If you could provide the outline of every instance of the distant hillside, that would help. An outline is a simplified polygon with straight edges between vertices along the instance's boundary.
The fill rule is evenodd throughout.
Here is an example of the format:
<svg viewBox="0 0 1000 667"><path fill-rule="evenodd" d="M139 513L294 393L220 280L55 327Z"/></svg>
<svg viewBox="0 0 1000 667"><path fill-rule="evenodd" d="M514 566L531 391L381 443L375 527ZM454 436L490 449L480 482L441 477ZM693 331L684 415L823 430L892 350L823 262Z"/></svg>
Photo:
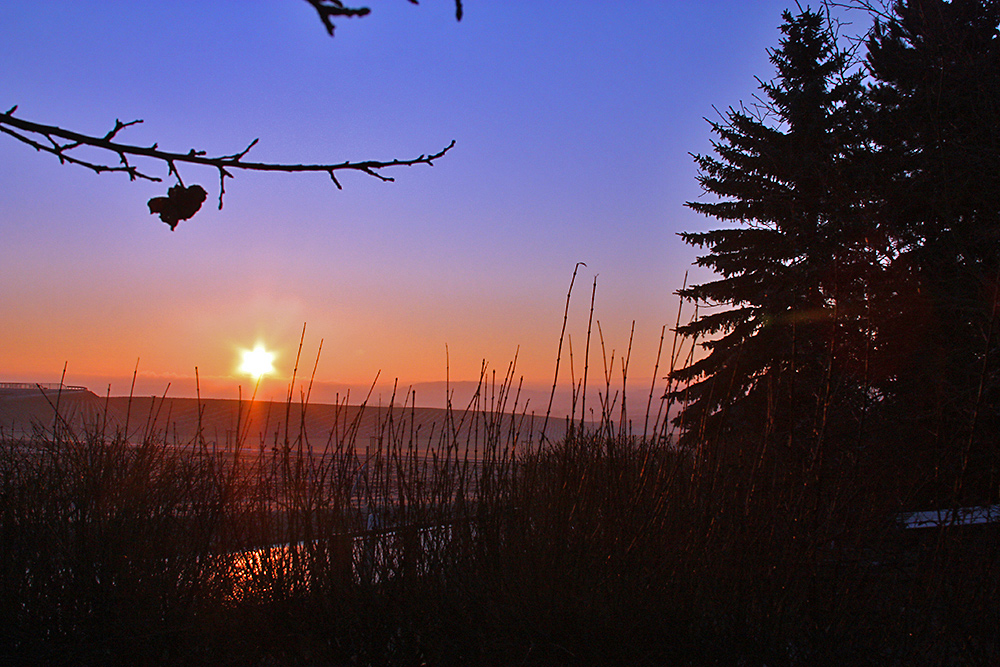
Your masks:
<svg viewBox="0 0 1000 667"><path fill-rule="evenodd" d="M545 415L488 415L481 411L456 410L450 413L442 408L398 408L320 404L301 405L272 402L247 403L229 399L211 399L136 397L100 397L89 391L58 393L34 391L0 395L0 436L20 438L39 432L51 435L54 427L67 428L77 435L102 432L111 435L127 431L128 439L136 443L150 435L169 444L189 445L198 441L199 426L204 442L217 447L232 447L241 439L245 448L256 449L284 442L286 434L294 441L300 432L305 433L307 444L317 451L329 443L352 442L361 449L378 442L378 438L414 445L421 449L440 444L442 430L459 433L458 441L475 446L485 444L488 432L499 433L500 443L527 447L539 442ZM565 435L566 419L552 417L547 424L546 435L551 440L561 439ZM55 405L58 401L60 419L56 419Z"/></svg>

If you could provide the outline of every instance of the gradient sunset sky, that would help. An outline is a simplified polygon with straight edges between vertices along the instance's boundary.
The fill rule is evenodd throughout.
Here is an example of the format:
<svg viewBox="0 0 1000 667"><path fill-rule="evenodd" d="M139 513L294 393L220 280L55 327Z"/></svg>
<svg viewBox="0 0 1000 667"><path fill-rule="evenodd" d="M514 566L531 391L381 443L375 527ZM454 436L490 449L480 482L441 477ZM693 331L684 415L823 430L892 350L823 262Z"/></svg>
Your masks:
<svg viewBox="0 0 1000 667"><path fill-rule="evenodd" d="M696 255L675 234L716 225L682 207L701 195L691 154L711 151L707 116L754 99L760 78L772 78L767 49L777 45L784 0L515 1L465 0L465 18L457 24L452 0L372 0L370 17L340 21L331 40L310 5L300 0L55 1L7 0L0 5L0 106L26 119L100 136L120 120L144 119L118 136L124 143L231 154L260 138L250 157L259 161L301 162L409 158L458 143L436 166L393 169L394 184L344 173L339 192L325 175L235 174L219 212L217 174L211 169L181 168L185 183L201 183L210 193L202 212L173 231L146 210L146 202L172 185L161 165L145 163L164 183L130 182L123 174L96 175L0 136L0 381L55 382L67 363L66 382L125 395L138 359L139 392L192 396L197 365L205 394L235 398L241 350L259 343L277 352L277 377L267 391L279 398L291 370L303 323L307 323L303 368L309 373L321 338L324 342L316 376L324 387L368 384L378 374L405 384L444 380L447 365L452 380L476 380L483 360L503 374L517 351L517 374L530 384L551 384L569 279L580 261L569 326L579 376L593 279L598 276L595 311L608 352L624 353L635 320L630 378L651 378L662 325L674 325L677 290ZM591 365L601 364L595 326Z"/></svg>

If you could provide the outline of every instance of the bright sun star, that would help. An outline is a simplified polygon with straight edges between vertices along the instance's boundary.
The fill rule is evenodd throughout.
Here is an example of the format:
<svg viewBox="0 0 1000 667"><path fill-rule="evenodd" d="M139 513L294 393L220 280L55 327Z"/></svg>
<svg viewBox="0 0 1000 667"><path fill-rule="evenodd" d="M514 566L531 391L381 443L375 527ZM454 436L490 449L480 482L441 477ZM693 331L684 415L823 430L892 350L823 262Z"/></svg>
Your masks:
<svg viewBox="0 0 1000 667"><path fill-rule="evenodd" d="M243 359L239 371L258 379L265 374L274 372L273 361L275 356L273 352L268 352L262 345L258 343L253 350L247 350L243 351Z"/></svg>

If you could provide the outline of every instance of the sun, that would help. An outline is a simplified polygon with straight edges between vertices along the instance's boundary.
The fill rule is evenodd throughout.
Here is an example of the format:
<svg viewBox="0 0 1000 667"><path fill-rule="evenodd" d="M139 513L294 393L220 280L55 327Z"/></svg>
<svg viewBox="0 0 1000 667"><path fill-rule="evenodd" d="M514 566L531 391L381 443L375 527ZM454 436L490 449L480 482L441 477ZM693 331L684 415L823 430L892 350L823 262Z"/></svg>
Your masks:
<svg viewBox="0 0 1000 667"><path fill-rule="evenodd" d="M273 362L275 355L264 348L262 344L258 343L253 350L244 350L242 363L239 369L241 373L245 373L256 379L260 379L263 375L274 372Z"/></svg>

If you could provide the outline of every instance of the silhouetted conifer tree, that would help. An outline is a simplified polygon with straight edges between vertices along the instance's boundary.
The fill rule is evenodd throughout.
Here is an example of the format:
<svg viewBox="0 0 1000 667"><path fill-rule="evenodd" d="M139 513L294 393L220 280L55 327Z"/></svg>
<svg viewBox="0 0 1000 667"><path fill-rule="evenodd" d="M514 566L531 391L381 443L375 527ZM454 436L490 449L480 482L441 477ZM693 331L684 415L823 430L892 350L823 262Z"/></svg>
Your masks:
<svg viewBox="0 0 1000 667"><path fill-rule="evenodd" d="M821 15L807 10L796 16L785 11L780 48L771 54L778 77L762 87L765 102L758 110L730 109L722 121L712 123L714 155L698 155L699 181L715 202L688 202L689 208L736 227L680 234L687 243L709 250L696 263L714 270L721 278L680 291L682 297L715 307L680 329L681 334L698 338L708 354L673 373L683 385L672 396L684 404L676 419L683 443L725 442L782 447L783 466L801 471L822 464L823 442L858 437L866 403L865 370L872 335L866 301L873 277L883 266L876 258L879 230L872 228L865 210L871 178L861 77L849 72L849 65Z"/></svg>
<svg viewBox="0 0 1000 667"><path fill-rule="evenodd" d="M868 63L874 82L870 91L876 109L870 129L879 149L882 224L890 230L897 249L882 287L877 373L882 396L881 417L883 438L898 443L892 455L911 458L925 470L935 470L938 478L925 493L924 502L952 499L958 502L997 501L1000 404L1000 332L997 303L1000 256L1000 3L992 0L906 0L895 3L890 21L876 24L868 43Z"/></svg>

